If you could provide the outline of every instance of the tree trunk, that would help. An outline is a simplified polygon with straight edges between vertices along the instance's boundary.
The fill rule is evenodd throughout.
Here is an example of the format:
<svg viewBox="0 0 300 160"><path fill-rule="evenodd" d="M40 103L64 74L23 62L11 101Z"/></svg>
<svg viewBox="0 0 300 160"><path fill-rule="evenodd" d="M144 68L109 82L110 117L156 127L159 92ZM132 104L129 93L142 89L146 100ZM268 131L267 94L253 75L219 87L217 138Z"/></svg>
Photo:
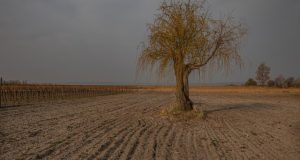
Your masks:
<svg viewBox="0 0 300 160"><path fill-rule="evenodd" d="M189 95L189 78L188 80L190 72L191 71L185 71L184 74L184 80L183 78L184 82L184 92L188 101L188 103L190 103L193 108L193 102L190 100Z"/></svg>
<svg viewBox="0 0 300 160"><path fill-rule="evenodd" d="M189 98L189 87L188 78L189 74L188 70L185 69L185 67L181 67L175 64L176 85L176 104L177 109L186 111L188 110L192 110L193 108L193 104L191 100Z"/></svg>

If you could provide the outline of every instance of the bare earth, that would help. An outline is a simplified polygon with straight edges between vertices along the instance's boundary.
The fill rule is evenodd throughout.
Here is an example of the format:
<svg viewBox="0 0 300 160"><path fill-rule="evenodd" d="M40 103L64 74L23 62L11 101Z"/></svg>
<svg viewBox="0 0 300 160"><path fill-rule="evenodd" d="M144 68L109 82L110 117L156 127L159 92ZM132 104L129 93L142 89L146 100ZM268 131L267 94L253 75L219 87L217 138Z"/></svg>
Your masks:
<svg viewBox="0 0 300 160"><path fill-rule="evenodd" d="M202 107L209 112L206 120L196 119L186 120L170 120L160 115L161 109L176 98L172 93L143 92L124 94L53 102L31 105L6 108L0 108L0 159L125 159L228 159L275 159L300 160L300 100L299 95L270 94L234 93L194 93L191 97L196 103L200 102Z"/></svg>

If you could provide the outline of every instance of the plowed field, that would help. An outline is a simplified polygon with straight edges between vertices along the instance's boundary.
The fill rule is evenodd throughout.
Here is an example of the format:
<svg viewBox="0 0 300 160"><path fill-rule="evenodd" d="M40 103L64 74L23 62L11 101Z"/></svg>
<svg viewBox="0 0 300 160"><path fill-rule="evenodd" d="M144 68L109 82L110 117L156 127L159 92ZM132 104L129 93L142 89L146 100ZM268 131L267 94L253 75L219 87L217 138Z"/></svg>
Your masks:
<svg viewBox="0 0 300 160"><path fill-rule="evenodd" d="M42 103L38 104L3 108L0 109L0 159L134 159L244 159L275 159L300 160L300 101L299 96L272 95L267 94L203 93L192 93L191 99L202 106L207 112L207 117L204 121L199 119L181 120L171 120L160 115L161 109L176 98L172 93L144 92L105 96L89 98Z"/></svg>

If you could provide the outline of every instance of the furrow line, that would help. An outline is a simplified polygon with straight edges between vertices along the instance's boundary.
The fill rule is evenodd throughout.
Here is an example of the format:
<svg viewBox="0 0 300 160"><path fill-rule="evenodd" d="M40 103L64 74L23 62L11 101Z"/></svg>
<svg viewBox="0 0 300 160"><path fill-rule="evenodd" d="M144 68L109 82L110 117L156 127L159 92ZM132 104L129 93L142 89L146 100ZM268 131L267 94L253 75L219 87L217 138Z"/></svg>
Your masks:
<svg viewBox="0 0 300 160"><path fill-rule="evenodd" d="M51 144L50 147L47 147L39 151L38 153L43 153L41 154L46 153L48 153L47 157L48 156L50 155L49 151L51 151L51 154L55 153L55 151L63 148L68 146L72 142L78 140L83 133L81 132L77 132L76 134L76 132L72 134L67 137L62 139L61 140ZM93 128L92 130L95 131L99 129L101 130L101 128L106 128L104 127L109 126L109 124L108 122L106 126L105 123L101 125L97 125L99 126ZM37 157L41 157L40 154L38 154ZM117 121L115 120L111 120L113 121L109 121L112 122ZM93 131L92 133L94 133Z"/></svg>
<svg viewBox="0 0 300 160"><path fill-rule="evenodd" d="M141 130L139 132L134 138L135 138L130 146L131 146L131 147L128 152L126 156L126 160L127 160L131 159L133 155L136 150L137 146L141 144L139 144L140 142L140 138L146 131L149 127L148 125L147 127L145 127Z"/></svg>
<svg viewBox="0 0 300 160"><path fill-rule="evenodd" d="M77 142L78 143L80 144L76 144L76 140L72 145L70 144L69 146L78 146L74 149L68 149L70 150L67 155L63 156L65 157L69 157L72 155L76 155L79 151L84 149L93 144L97 144L101 141L102 137L103 136L109 134L114 130L119 128L121 129L116 131L117 133L121 133L126 130L127 130L130 125L129 126L128 120L119 120L117 121L113 121L116 123L111 124L107 124L104 126L99 130L99 129L93 131L89 131L87 132L95 134L92 136L85 135L87 136L81 141ZM107 128L105 127L109 127L108 129L102 130L102 128ZM100 133L96 131L101 131Z"/></svg>
<svg viewBox="0 0 300 160"><path fill-rule="evenodd" d="M178 159L176 158L181 157L181 153L182 147L178 146L180 145L180 140L182 137L183 131L180 126L178 127L177 128L175 134L174 141L173 145L169 148L168 148L170 152L170 150L173 151L169 153L173 153L169 156L173 159Z"/></svg>
<svg viewBox="0 0 300 160"><path fill-rule="evenodd" d="M113 155L111 155L110 159L121 159L124 155L126 151L125 151L128 146L129 142L130 142L131 138L137 134L139 134L137 133L142 131L140 130L144 130L146 126L145 122L142 121L142 122L139 120L138 126L130 130L129 129L129 134L125 137L123 143L121 143L121 145L115 150ZM147 127L149 127L148 125Z"/></svg>
<svg viewBox="0 0 300 160"><path fill-rule="evenodd" d="M156 157L154 158L160 159L164 159L165 155L163 154L165 153L167 149L167 145L166 142L171 135L171 131L173 126L172 126L168 124L166 125L168 126L164 127L165 129L164 134L163 134L161 138L160 136L159 146L159 150L158 148L156 155L155 153Z"/></svg>
<svg viewBox="0 0 300 160"><path fill-rule="evenodd" d="M95 145L89 149L89 152L91 152L90 150L96 148L97 148L95 153L91 154L92 153L88 153L91 155L87 158L88 160L95 159L98 157L101 157L102 160L101 154L111 146L118 136L125 137L127 135L128 135L130 129L131 129L137 126L133 126L129 127L126 126L118 130L117 133L114 135L113 136L111 132L109 132L101 137L99 140L100 143L95 143ZM81 156L80 159L85 158ZM100 145L100 147L98 148L96 147Z"/></svg>
<svg viewBox="0 0 300 160"><path fill-rule="evenodd" d="M224 159L225 155L223 150L219 147L219 140L218 136L214 133L213 129L210 127L212 124L212 122L206 122L208 123L204 123L204 130L208 141L208 148L210 152L213 156L217 156L217 159ZM210 121L213 121L211 118Z"/></svg>
<svg viewBox="0 0 300 160"><path fill-rule="evenodd" d="M275 159L277 158L271 153L268 150L267 152L269 153L265 154L262 152L265 148L258 142L256 138L252 140L247 140L249 139L244 138L242 132L237 129L239 128L234 128L229 124L232 122L225 120L224 119L224 124L228 127L235 136L239 138L239 141L242 141L246 143L248 147L252 150L254 156L257 158Z"/></svg>
<svg viewBox="0 0 300 160"><path fill-rule="evenodd" d="M143 136L141 136L140 146L139 148L138 146L136 151L132 156L133 158L131 159L141 159L142 156L143 158L143 154L144 154L151 148L148 148L149 143L148 141L153 139L153 136L157 133L159 129L158 130L158 125L156 124L151 124L151 127L147 130ZM145 159L144 157L143 159Z"/></svg>
<svg viewBox="0 0 300 160"><path fill-rule="evenodd" d="M245 144L241 144L240 141L234 141L234 138L237 138L238 140L238 137L234 137L233 136L230 132L230 130L228 129L224 123L224 121L217 113L215 116L215 122L221 127L215 127L214 131L215 131L218 136L219 134L220 141L221 139L222 145L223 147L220 148L224 148L226 155L226 157L230 159L248 159L247 156L248 156L246 152L245 154L245 151L242 151L243 153L240 152L240 149L245 149ZM229 133L226 135L225 131L229 131ZM227 157L228 156L233 156L231 157Z"/></svg>

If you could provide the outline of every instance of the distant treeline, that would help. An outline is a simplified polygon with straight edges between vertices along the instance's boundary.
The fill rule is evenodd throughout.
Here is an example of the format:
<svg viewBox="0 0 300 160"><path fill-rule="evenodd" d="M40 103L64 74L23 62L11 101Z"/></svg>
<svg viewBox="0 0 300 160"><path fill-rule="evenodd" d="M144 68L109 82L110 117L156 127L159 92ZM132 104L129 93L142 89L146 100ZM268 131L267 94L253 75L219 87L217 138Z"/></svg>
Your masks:
<svg viewBox="0 0 300 160"><path fill-rule="evenodd" d="M286 78L282 75L277 76L276 78L272 80L269 75L271 70L270 67L266 66L265 63L263 63L259 65L256 72L256 80L252 79L254 78L250 78L246 81L245 85L248 86L254 86L259 85L263 86L276 87L283 88L296 87L300 87L300 78L298 78L290 77Z"/></svg>
<svg viewBox="0 0 300 160"><path fill-rule="evenodd" d="M2 80L2 85L19 85L30 84L26 81L14 80Z"/></svg>
<svg viewBox="0 0 300 160"><path fill-rule="evenodd" d="M300 87L300 78L295 79L294 77L285 78L281 75L279 76L273 80L268 80L266 84L262 86L276 87L283 88L296 87ZM259 85L258 82L251 78L250 78L246 81L245 85L248 86L255 86Z"/></svg>

